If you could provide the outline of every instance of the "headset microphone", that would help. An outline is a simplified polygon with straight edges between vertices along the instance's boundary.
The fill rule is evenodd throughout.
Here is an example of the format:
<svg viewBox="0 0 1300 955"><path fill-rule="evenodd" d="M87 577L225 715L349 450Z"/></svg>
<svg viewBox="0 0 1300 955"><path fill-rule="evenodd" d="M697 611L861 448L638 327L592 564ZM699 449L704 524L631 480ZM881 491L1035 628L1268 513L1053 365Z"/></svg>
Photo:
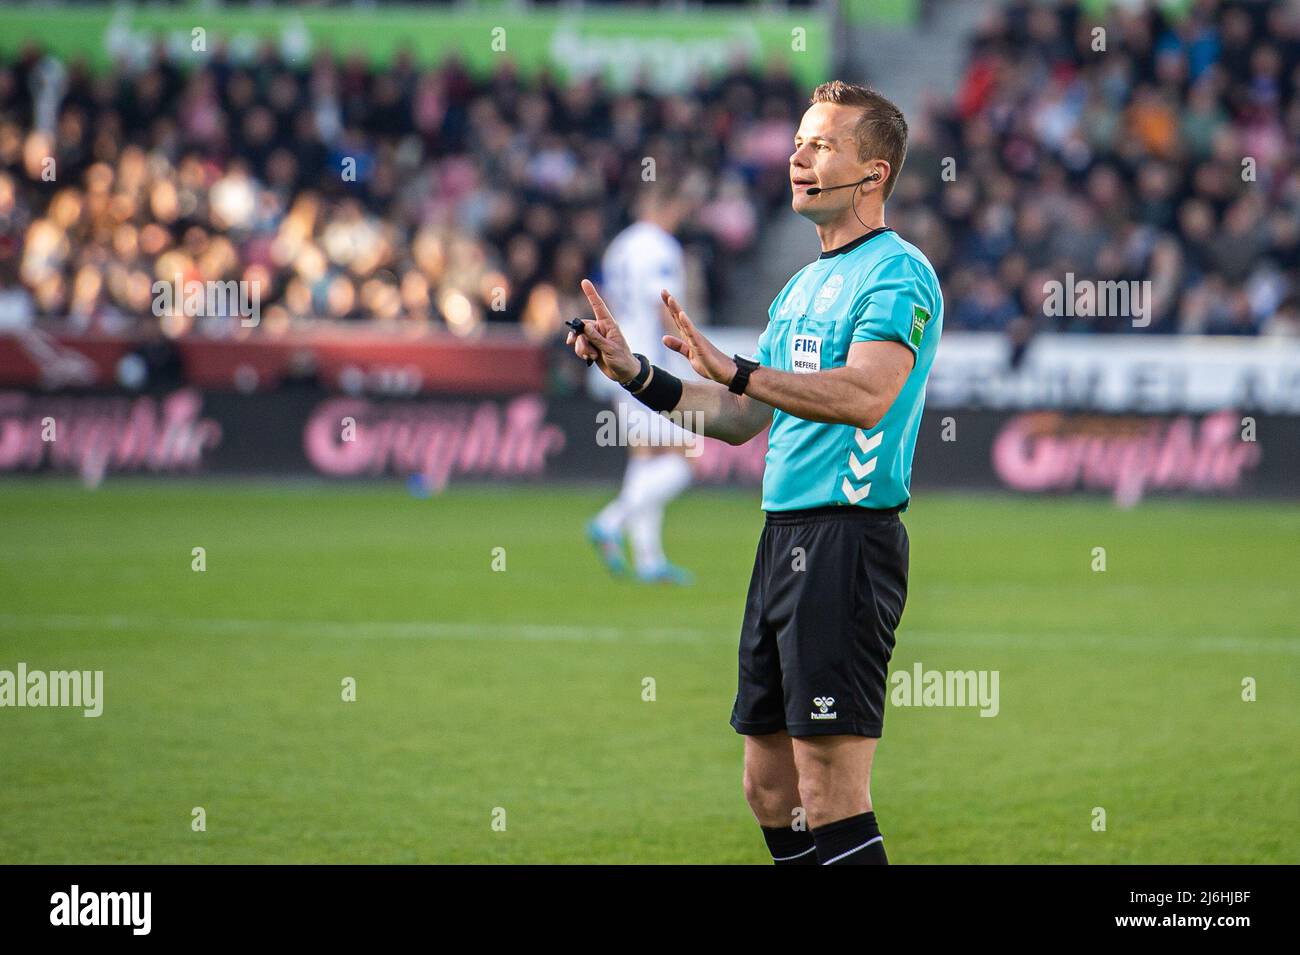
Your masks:
<svg viewBox="0 0 1300 955"><path fill-rule="evenodd" d="M872 181L877 181L881 175L877 172L863 178L855 182L848 183L830 187L815 187L809 188L806 192L806 196L815 196L823 192L858 186L865 182Z"/></svg>

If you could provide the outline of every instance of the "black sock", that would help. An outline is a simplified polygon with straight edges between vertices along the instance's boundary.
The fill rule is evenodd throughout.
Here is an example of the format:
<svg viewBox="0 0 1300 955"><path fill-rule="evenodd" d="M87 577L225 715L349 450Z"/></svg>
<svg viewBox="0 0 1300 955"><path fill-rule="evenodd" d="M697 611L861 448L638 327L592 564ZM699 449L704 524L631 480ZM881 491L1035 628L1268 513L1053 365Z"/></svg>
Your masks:
<svg viewBox="0 0 1300 955"><path fill-rule="evenodd" d="M805 865L817 865L818 861L812 834L806 830L796 830L789 826L771 827L760 827L776 866Z"/></svg>
<svg viewBox="0 0 1300 955"><path fill-rule="evenodd" d="M816 846L816 854L821 865L884 865L888 862L874 812L867 812L811 829L811 833Z"/></svg>

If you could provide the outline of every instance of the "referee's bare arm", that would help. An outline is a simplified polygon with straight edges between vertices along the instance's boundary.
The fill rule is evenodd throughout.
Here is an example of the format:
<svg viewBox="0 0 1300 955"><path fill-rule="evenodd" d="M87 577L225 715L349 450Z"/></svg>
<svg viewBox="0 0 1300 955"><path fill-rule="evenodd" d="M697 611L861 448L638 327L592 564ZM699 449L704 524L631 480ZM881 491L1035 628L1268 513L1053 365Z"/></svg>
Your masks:
<svg viewBox="0 0 1300 955"><path fill-rule="evenodd" d="M845 365L812 373L787 372L761 366L751 373L745 396L805 420L835 424L848 424L870 430L879 423L899 394L914 364L914 355L908 347L896 341L866 341L850 344ZM665 336L664 343L687 358L695 371L712 382L697 383L724 389L737 372L736 362L702 335L672 296L665 290L661 295L682 337Z"/></svg>
<svg viewBox="0 0 1300 955"><path fill-rule="evenodd" d="M702 423L703 434L733 445L743 445L771 424L773 407L748 395L735 395L723 385L712 381L700 380L696 381L683 381L682 396L674 411L692 411L694 418Z"/></svg>

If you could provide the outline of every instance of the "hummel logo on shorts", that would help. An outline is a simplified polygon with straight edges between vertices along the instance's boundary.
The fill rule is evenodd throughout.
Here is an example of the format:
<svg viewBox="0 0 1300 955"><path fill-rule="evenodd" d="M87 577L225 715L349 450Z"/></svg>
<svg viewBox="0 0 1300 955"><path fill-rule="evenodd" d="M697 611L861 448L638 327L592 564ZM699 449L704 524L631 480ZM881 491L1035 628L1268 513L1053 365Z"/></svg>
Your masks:
<svg viewBox="0 0 1300 955"><path fill-rule="evenodd" d="M819 708L819 712L814 712L810 713L810 718L817 720L824 720L838 718L836 712L830 711L830 707L834 705L834 697L828 696L819 696L813 699L813 704Z"/></svg>

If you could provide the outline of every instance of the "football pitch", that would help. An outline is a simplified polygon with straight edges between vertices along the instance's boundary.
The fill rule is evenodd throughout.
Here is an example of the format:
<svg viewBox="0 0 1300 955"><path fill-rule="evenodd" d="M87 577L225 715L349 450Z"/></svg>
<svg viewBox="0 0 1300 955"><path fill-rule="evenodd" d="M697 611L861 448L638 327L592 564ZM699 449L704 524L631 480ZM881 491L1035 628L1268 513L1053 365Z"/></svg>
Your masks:
<svg viewBox="0 0 1300 955"><path fill-rule="evenodd" d="M0 708L0 863L131 863L768 863L767 853L741 794L741 742L727 723L736 684L736 637L762 517L756 492L691 491L667 512L668 554L698 576L691 588L650 587L609 579L590 552L582 527L612 489L465 489L418 501L399 487L114 481L91 493L68 481L9 480L0 487L0 670L103 670L103 715L52 707ZM889 706L871 788L892 863L1294 863L1300 860L1300 509L1288 504L1152 501L1124 512L1101 500L919 494L905 518L912 544L910 595L891 669L997 671L998 713L984 718L977 707ZM1249 677L1258 698L1242 700Z"/></svg>

